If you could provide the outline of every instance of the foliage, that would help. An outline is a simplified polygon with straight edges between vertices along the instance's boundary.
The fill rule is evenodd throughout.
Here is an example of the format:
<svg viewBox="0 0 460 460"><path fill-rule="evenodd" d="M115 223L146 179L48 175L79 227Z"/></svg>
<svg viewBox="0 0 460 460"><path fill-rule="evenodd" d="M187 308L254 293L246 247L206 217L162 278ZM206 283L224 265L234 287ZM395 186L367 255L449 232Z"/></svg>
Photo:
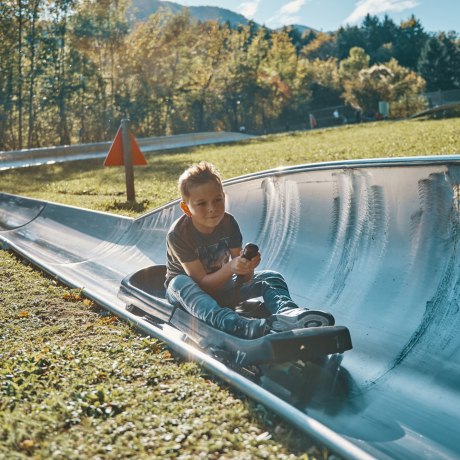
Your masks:
<svg viewBox="0 0 460 460"><path fill-rule="evenodd" d="M302 48L301 52L303 56L310 60L317 59L326 60L337 56L337 46L336 41L333 35L328 34L321 32L316 35L314 39L312 40Z"/></svg>
<svg viewBox="0 0 460 460"><path fill-rule="evenodd" d="M425 43L429 36L424 30L422 24L412 15L407 21L403 21L398 29L397 38L394 44L394 58L403 66L413 70L416 70L421 51Z"/></svg>
<svg viewBox="0 0 460 460"><path fill-rule="evenodd" d="M349 56L341 61L339 67L340 74L343 79L353 79L357 77L360 71L364 69L369 67L370 60L370 56L366 54L363 48L358 47L354 47L350 49Z"/></svg>
<svg viewBox="0 0 460 460"><path fill-rule="evenodd" d="M392 79L390 96L388 100L390 103L390 113L393 118L400 118L407 117L424 109L426 105L425 99L421 97L421 93L425 90L426 84L424 79L412 71L399 65L395 58L386 63L393 76Z"/></svg>
<svg viewBox="0 0 460 460"><path fill-rule="evenodd" d="M350 98L350 88L342 82L353 81L354 50L361 49L368 60L366 67L384 64L396 59L399 65L414 72L418 70L426 80L430 90L460 88L460 47L458 38L455 33L429 35L415 16L397 25L387 17L382 20L368 15L360 26L348 26L333 33L309 31L302 34L291 26L275 31L250 23L236 28L213 21L196 22L185 10L175 15L162 9L142 22L135 22L130 15L131 0L62 0L53 3L46 0L16 1L0 2L0 150L103 141L113 138L122 118L130 117L132 129L139 136L163 135L197 131L240 130L255 133L268 133L303 124L308 113L314 109L341 105ZM413 94L420 86L416 78L405 80L409 96L404 96L405 101L414 99ZM332 72L330 78L325 78L325 68ZM337 81L337 67L342 77ZM413 106L406 103L406 112Z"/></svg>
<svg viewBox="0 0 460 460"><path fill-rule="evenodd" d="M437 37L432 37L425 42L418 64L418 69L421 75L427 82L427 91L446 90L460 88L460 47L455 43L456 35L440 33Z"/></svg>
<svg viewBox="0 0 460 460"><path fill-rule="evenodd" d="M339 59L345 59L350 53L351 48L356 47L362 48L370 56L371 64L382 63L394 57L403 66L415 70L420 54L425 42L430 37L424 30L420 22L413 15L406 21L401 22L399 27L386 15L381 22L377 16L367 15L361 26L347 26L338 30L336 36Z"/></svg>
<svg viewBox="0 0 460 460"><path fill-rule="evenodd" d="M340 80L337 63L337 59L331 58L326 60L315 59L312 61L306 61L304 64L305 73L302 81L303 87L309 89L311 93L310 102L307 108L312 109L343 104L342 97L343 87Z"/></svg>
<svg viewBox="0 0 460 460"><path fill-rule="evenodd" d="M413 72L399 65L396 60L392 59L385 64L375 64L370 67L365 66L369 62L369 58L361 48L352 48L350 58L341 62L340 72L343 81L345 101L353 107L361 111L367 116L371 117L379 111L379 102L384 101L390 104L391 115L397 118L406 117L423 109L425 105L424 100L419 96L425 87L425 81Z"/></svg>

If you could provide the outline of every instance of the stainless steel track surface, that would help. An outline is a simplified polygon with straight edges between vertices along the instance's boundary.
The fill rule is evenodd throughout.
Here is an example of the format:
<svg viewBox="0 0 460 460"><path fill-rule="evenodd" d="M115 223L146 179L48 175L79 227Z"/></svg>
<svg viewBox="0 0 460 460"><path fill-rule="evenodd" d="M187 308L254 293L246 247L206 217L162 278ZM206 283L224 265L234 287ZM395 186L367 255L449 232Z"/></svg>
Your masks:
<svg viewBox="0 0 460 460"><path fill-rule="evenodd" d="M4 170L49 164L71 161L79 161L89 159L102 158L106 157L113 142L98 142L98 143L28 149L12 151L0 151L0 171ZM163 150L178 149L200 145L239 142L250 139L255 136L246 134L230 132L206 132L202 133L192 133L176 135L145 138L136 139L140 148L143 153L150 153Z"/></svg>
<svg viewBox="0 0 460 460"><path fill-rule="evenodd" d="M218 372L222 372L257 399L272 405L293 422L343 455L353 458L369 456L397 459L460 458L460 317L459 306L460 284L460 162L459 157L417 157L405 159L369 160L308 165L263 172L226 182L229 209L240 222L245 240L259 243L262 255L262 266L280 270L288 280L293 296L300 305L332 311L338 324L347 326L351 332L354 349L344 354L341 365L308 389L309 396L300 408L294 409L245 382L243 378L205 357L206 364ZM0 240L69 284L83 288L91 297L128 318L133 319L117 298L118 285L125 275L150 264L165 263L165 233L180 211L176 201L134 220L0 193ZM181 347L179 335L165 329L159 333Z"/></svg>

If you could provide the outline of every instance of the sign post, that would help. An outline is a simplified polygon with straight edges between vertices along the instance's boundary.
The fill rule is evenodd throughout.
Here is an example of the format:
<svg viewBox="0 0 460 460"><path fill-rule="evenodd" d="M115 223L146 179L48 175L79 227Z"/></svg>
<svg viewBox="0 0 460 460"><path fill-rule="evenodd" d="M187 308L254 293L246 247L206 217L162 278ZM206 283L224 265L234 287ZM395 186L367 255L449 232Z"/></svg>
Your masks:
<svg viewBox="0 0 460 460"><path fill-rule="evenodd" d="M125 172L127 199L128 202L135 202L134 172L133 167L132 153L131 140L129 135L128 120L126 119L121 119L122 146L123 144L123 156Z"/></svg>
<svg viewBox="0 0 460 460"><path fill-rule="evenodd" d="M122 119L120 127L118 130L112 145L104 162L104 166L125 166L125 172L127 199L128 202L135 202L134 174L133 165L146 165L147 163L143 155L135 138L129 129L129 119Z"/></svg>

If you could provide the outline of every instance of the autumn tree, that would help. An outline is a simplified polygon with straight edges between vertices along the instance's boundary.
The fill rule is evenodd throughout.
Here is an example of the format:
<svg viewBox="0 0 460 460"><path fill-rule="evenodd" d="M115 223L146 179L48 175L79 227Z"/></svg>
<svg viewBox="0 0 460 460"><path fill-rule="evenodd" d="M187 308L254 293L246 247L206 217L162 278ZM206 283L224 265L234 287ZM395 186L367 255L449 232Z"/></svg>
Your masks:
<svg viewBox="0 0 460 460"><path fill-rule="evenodd" d="M422 108L423 101L419 96L420 92L424 90L425 84L424 80L412 71L399 65L394 58L387 63L383 64L375 64L370 67L364 67L358 71L355 77L351 78L345 78L342 74L344 90L343 97L351 106L362 111L366 116L372 116L379 112L379 101L385 101L390 103L390 114L394 117L407 116L412 114Z"/></svg>
<svg viewBox="0 0 460 460"><path fill-rule="evenodd" d="M353 47L350 51L349 56L341 61L340 60L339 69L340 74L343 79L353 79L358 76L359 72L365 68L369 67L370 61L370 56L365 53L364 49L357 47Z"/></svg>
<svg viewBox="0 0 460 460"><path fill-rule="evenodd" d="M268 90L269 94L269 98L265 101L263 110L267 117L267 119L284 123L288 122L290 117L289 112L290 106L294 95L293 93L294 85L297 73L297 64L298 60L295 47L291 42L288 35L284 32L279 32L274 34L259 76L259 80Z"/></svg>
<svg viewBox="0 0 460 460"><path fill-rule="evenodd" d="M202 131L212 129L213 120L218 96L216 89L219 85L217 80L220 79L223 62L228 56L226 44L230 38L231 32L227 25L221 26L216 22L195 23L191 25L191 35L195 38L190 44L190 89L185 97L186 107L189 114L188 118L190 122L188 128L194 131ZM237 122L232 126L235 130ZM183 125L182 130L188 129Z"/></svg>
<svg viewBox="0 0 460 460"><path fill-rule="evenodd" d="M119 72L125 49L125 39L130 31L127 16L127 11L129 4L126 0L81 0L72 18L72 50L76 50L83 58L74 53L72 57L81 77L80 83L74 81L78 94L78 101L86 107L91 106L93 115L89 121L87 117L87 110L77 109L80 116L80 134L85 141L93 138L91 131L103 133L108 137L114 134L124 114L117 110L117 100L125 76ZM86 94L91 87L91 95Z"/></svg>
<svg viewBox="0 0 460 460"><path fill-rule="evenodd" d="M310 60L319 59L326 60L332 57L337 57L337 46L336 41L333 35L321 32L316 34L314 39L308 42L301 50L301 56L306 58Z"/></svg>
<svg viewBox="0 0 460 460"><path fill-rule="evenodd" d="M260 71L268 53L268 43L265 37L265 30L260 28L257 32L246 26L235 30L228 29L228 33L222 53L222 58L212 87L213 99L213 105L209 108L216 117L213 123L216 129L237 131L243 129L258 130L263 124L263 110L259 104L269 96L264 92L267 90L259 80Z"/></svg>
<svg viewBox="0 0 460 460"><path fill-rule="evenodd" d="M410 116L425 109L426 104L425 99L422 94L426 89L426 83L424 79L415 72L403 66L401 66L394 58L384 65L386 65L393 75L392 79L390 96L388 100L390 104L390 115L394 118L400 118Z"/></svg>
<svg viewBox="0 0 460 460"><path fill-rule="evenodd" d="M123 98L127 101L126 107L130 107L131 119L137 126L140 135L175 134L174 121L179 116L183 119L187 118L185 98L192 88L193 82L190 70L191 56L196 53L192 45L197 38L191 33L190 18L186 12L179 15L173 15L163 12L159 12L149 17L147 21L138 25L127 42L127 58L123 66L122 72L126 77Z"/></svg>
<svg viewBox="0 0 460 460"><path fill-rule="evenodd" d="M302 63L302 82L305 90L308 90L309 96L305 95L305 107L306 111L343 104L341 97L342 89L339 76L338 67L338 61L334 57L327 60L315 59L311 61L307 60Z"/></svg>
<svg viewBox="0 0 460 460"><path fill-rule="evenodd" d="M16 68L15 63L16 51L15 53L16 42L15 11L13 2L6 1L0 3L0 38L2 45L0 48L0 149L13 148L17 146L14 133L14 119L12 115L14 111L14 100Z"/></svg>

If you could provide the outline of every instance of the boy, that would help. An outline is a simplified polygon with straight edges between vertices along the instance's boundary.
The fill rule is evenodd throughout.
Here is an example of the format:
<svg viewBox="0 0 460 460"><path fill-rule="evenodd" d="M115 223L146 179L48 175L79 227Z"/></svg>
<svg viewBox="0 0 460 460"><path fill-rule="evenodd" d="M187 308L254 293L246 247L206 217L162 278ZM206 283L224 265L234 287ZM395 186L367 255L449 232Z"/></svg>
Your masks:
<svg viewBox="0 0 460 460"><path fill-rule="evenodd" d="M212 164L202 162L187 169L179 178L179 188L182 199L180 206L184 213L171 227L167 236L167 257L166 296L171 305L180 306L196 317L216 328L245 339L254 339L262 336L270 330L282 331L305 327L309 323L315 325L331 325L335 323L331 314L299 308L292 300L282 275L273 271L255 271L261 260L259 253L250 260L242 256L242 237L238 224L233 216L225 211L225 197L219 173ZM233 310L238 302L263 295L264 302L271 315L268 319L253 319L242 317Z"/></svg>

